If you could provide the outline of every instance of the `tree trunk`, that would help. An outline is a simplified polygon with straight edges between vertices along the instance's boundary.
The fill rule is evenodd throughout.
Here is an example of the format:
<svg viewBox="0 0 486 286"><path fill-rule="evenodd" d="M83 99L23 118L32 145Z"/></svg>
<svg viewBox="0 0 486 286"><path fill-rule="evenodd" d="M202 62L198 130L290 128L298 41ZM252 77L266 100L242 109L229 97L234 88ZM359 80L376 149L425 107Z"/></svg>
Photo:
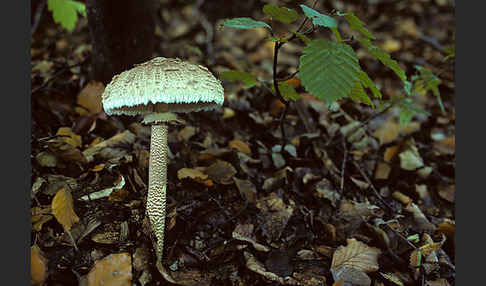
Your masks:
<svg viewBox="0 0 486 286"><path fill-rule="evenodd" d="M90 33L93 48L91 61L93 70L92 75L93 79L103 82L105 85L110 82L114 75L133 67L134 64L141 63L150 59L154 50L155 42L155 26L156 6L154 0L86 0L86 7Z"/></svg>

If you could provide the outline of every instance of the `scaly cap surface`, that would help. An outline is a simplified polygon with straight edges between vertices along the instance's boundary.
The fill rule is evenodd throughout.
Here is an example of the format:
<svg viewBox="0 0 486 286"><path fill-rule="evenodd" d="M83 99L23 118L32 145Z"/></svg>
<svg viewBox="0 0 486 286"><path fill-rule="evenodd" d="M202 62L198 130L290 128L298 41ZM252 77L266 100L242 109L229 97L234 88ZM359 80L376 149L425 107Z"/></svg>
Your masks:
<svg viewBox="0 0 486 286"><path fill-rule="evenodd" d="M102 101L105 112L109 115L132 115L169 112L187 112L212 109L224 102L224 91L220 81L205 67L176 59L157 57L147 62L137 65L133 68L114 76L112 80L106 87L102 95Z"/></svg>

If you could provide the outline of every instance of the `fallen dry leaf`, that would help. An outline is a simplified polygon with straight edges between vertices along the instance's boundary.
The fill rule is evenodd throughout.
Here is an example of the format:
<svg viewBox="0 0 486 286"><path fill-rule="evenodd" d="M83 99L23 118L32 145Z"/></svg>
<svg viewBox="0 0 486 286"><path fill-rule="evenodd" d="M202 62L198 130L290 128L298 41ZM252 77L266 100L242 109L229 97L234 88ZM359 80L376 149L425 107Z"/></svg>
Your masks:
<svg viewBox="0 0 486 286"><path fill-rule="evenodd" d="M79 218L74 211L73 199L70 192L63 188L58 191L53 199L51 204L52 212L57 221L63 226L64 230L69 231L74 223L78 222Z"/></svg>
<svg viewBox="0 0 486 286"><path fill-rule="evenodd" d="M36 231L40 231L44 223L52 219L51 210L50 206L46 207L42 207L44 208L39 207L35 207L31 208L31 220L32 228Z"/></svg>
<svg viewBox="0 0 486 286"><path fill-rule="evenodd" d="M267 239L268 243L277 240L286 226L289 220L293 213L295 204L291 199L288 205L284 202L282 198L278 196L274 191L267 196L260 199L256 202L256 207L260 210L262 214L263 226L263 234Z"/></svg>
<svg viewBox="0 0 486 286"><path fill-rule="evenodd" d="M233 177L233 179L239 191L241 196L250 203L254 203L256 199L257 192L256 188L252 182L248 180L242 180L235 177Z"/></svg>
<svg viewBox="0 0 486 286"><path fill-rule="evenodd" d="M183 141L187 142L190 138L196 134L196 128L192 126L185 126L184 128L177 133L177 138L179 141Z"/></svg>
<svg viewBox="0 0 486 286"><path fill-rule="evenodd" d="M393 39L389 38L391 39L386 39L384 43L381 46L382 49L389 53L392 53L400 50L402 45L400 41Z"/></svg>
<svg viewBox="0 0 486 286"><path fill-rule="evenodd" d="M82 137L74 133L71 129L71 128L66 127L62 127L60 128L59 128L56 134L57 135L66 135L61 137L64 142L75 148L80 147L81 147L82 143Z"/></svg>
<svg viewBox="0 0 486 286"><path fill-rule="evenodd" d="M402 169L412 171L424 166L424 163L422 157L421 157L417 147L415 146L413 142L409 142L409 148L403 152L402 151L399 155L400 161L400 165Z"/></svg>
<svg viewBox="0 0 486 286"><path fill-rule="evenodd" d="M347 246L340 246L335 252L333 256L331 268L337 268L342 266L346 266L351 267L357 269L366 273L369 272L375 271L379 269L378 260L377 262L378 256L381 252L378 248L370 247L363 243L353 238L351 239L347 239Z"/></svg>
<svg viewBox="0 0 486 286"><path fill-rule="evenodd" d="M271 250L270 249L264 245L261 244L256 241L256 236L254 232L254 225L252 224L238 224L232 233L233 238L241 241L245 241L251 243L256 250L261 251L267 252Z"/></svg>
<svg viewBox="0 0 486 286"><path fill-rule="evenodd" d="M438 192L440 197L449 202L454 203L455 199L455 185L453 184L449 185L440 187Z"/></svg>
<svg viewBox="0 0 486 286"><path fill-rule="evenodd" d="M103 111L101 94L103 93L105 87L104 87L103 83L95 81L90 81L81 91L77 97L77 104L82 107L75 110L81 115L88 113L95 114L99 113Z"/></svg>
<svg viewBox="0 0 486 286"><path fill-rule="evenodd" d="M208 175L202 172L206 169L203 167L197 167L195 168L182 168L178 170L177 175L177 176L179 180L186 179L191 179L199 183L203 184L207 186L212 186L213 184L212 180L208 178Z"/></svg>
<svg viewBox="0 0 486 286"><path fill-rule="evenodd" d="M298 282L293 278L289 276L285 277L281 277L274 273L268 271L263 264L259 261L250 253L246 251L244 251L244 255L246 263L246 267L250 270L262 276L271 281L278 282L279 284L286 285L298 285Z"/></svg>
<svg viewBox="0 0 486 286"><path fill-rule="evenodd" d="M394 274L392 273L380 273L383 277L397 285L402 286L404 286L403 282Z"/></svg>
<svg viewBox="0 0 486 286"><path fill-rule="evenodd" d="M387 148L386 149L384 155L384 161L387 162L391 162L392 159L397 155L399 150L399 146L397 145L393 145L395 146L391 146Z"/></svg>
<svg viewBox="0 0 486 286"><path fill-rule="evenodd" d="M43 253L37 245L32 245L31 248L30 252L31 256L31 270L30 268L31 284L34 285L43 285L43 284L47 277L47 260L44 256Z"/></svg>
<svg viewBox="0 0 486 286"><path fill-rule="evenodd" d="M450 155L455 153L455 136L450 136L436 142L434 142L434 147L441 153Z"/></svg>
<svg viewBox="0 0 486 286"><path fill-rule="evenodd" d="M383 145L392 142L398 137L399 133L399 125L391 118L390 118L373 133L373 136L377 138L380 142L380 145Z"/></svg>
<svg viewBox="0 0 486 286"><path fill-rule="evenodd" d="M231 140L228 144L228 148L233 149L235 149L246 154L251 155L251 150L247 143L244 142L238 139L233 139L235 140Z"/></svg>
<svg viewBox="0 0 486 286"><path fill-rule="evenodd" d="M387 163L379 162L377 165L375 172L375 179L388 179L389 175L391 171L391 167Z"/></svg>
<svg viewBox="0 0 486 286"><path fill-rule="evenodd" d="M214 181L221 184L229 184L233 183L233 179L232 181L233 176L237 173L236 169L229 163L225 161L218 160L218 161L210 165L210 166L206 168L205 173Z"/></svg>
<svg viewBox="0 0 486 286"><path fill-rule="evenodd" d="M117 285L122 286L124 285L129 286L131 285L132 275L132 268L131 255L128 253L119 253L117 254L111 254L100 260L98 260L90 271L86 276L87 282L87 286L98 286L102 285L107 286L113 286Z"/></svg>
<svg viewBox="0 0 486 286"><path fill-rule="evenodd" d="M352 267L346 266L341 266L337 268L331 268L331 272L335 281L337 282L342 281L342 285L350 285L367 286L371 286L371 280L368 275L364 272Z"/></svg>

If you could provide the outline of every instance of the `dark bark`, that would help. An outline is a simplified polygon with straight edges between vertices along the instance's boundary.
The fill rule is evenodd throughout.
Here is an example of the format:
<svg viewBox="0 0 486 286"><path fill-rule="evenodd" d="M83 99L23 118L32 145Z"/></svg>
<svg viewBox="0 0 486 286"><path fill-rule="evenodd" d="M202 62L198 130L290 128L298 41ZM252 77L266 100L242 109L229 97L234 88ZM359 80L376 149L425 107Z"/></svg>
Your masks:
<svg viewBox="0 0 486 286"><path fill-rule="evenodd" d="M135 64L143 62L151 58L154 50L155 42L155 19L156 5L154 0L86 0L86 5L89 27L93 50L92 57L93 79L100 81L106 84L111 81L114 75L130 68Z"/></svg>

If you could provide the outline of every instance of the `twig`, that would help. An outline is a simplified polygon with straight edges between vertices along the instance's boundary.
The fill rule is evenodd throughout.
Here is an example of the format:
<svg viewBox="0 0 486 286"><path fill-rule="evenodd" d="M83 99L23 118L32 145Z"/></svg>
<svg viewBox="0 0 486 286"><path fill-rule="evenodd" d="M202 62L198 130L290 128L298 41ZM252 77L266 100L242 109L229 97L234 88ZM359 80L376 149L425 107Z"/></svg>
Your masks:
<svg viewBox="0 0 486 286"><path fill-rule="evenodd" d="M83 65L87 60L89 58L87 58L82 61L72 65L69 65L63 68L57 72L41 85L31 91L31 94L33 94L47 86L49 83L71 68Z"/></svg>
<svg viewBox="0 0 486 286"><path fill-rule="evenodd" d="M341 193L344 193L344 179L345 169L347 158L348 149L347 149L345 137L343 137L342 142L342 143L344 150L343 160L342 164L341 173L341 183L340 185Z"/></svg>
<svg viewBox="0 0 486 286"><path fill-rule="evenodd" d="M36 9L35 15L34 18L34 22L31 28L31 36L34 34L38 27L42 13L46 4L47 0L41 0Z"/></svg>
<svg viewBox="0 0 486 286"><path fill-rule="evenodd" d="M393 209L383 198L379 193L377 189L375 188L373 184L369 178L366 174L354 160L353 162L354 166L358 169L361 175L366 181L370 186L373 191L380 201L391 210L393 211Z"/></svg>

